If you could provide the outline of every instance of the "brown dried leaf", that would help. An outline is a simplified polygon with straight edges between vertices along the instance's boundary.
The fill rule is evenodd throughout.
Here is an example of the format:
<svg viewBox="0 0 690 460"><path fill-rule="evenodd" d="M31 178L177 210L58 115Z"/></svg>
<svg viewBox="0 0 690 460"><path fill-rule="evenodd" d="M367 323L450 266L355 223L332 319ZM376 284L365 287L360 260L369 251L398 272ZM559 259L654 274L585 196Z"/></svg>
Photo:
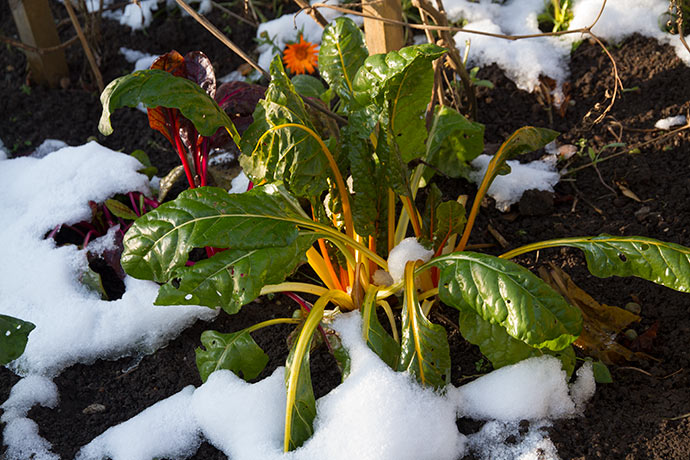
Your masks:
<svg viewBox="0 0 690 460"><path fill-rule="evenodd" d="M649 359L646 354L633 352L615 341L617 335L631 323L641 320L639 316L621 308L598 303L587 293L576 285L564 271L552 264L550 272L543 268L539 270L541 277L572 304L581 310L583 317L583 329L581 335L573 344L578 347L586 354L602 361L606 364L611 364L634 360Z"/></svg>

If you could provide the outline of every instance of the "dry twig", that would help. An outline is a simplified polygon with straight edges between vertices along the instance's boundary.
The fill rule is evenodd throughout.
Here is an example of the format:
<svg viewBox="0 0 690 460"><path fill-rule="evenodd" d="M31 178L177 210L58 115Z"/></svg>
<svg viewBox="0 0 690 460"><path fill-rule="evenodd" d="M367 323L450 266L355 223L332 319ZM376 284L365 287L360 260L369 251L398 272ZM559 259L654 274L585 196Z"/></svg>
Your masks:
<svg viewBox="0 0 690 460"><path fill-rule="evenodd" d="M79 23L77 16L72 6L70 1L65 1L64 4L66 8L83 48L99 89L102 92L105 88L102 76L98 67L93 53Z"/></svg>

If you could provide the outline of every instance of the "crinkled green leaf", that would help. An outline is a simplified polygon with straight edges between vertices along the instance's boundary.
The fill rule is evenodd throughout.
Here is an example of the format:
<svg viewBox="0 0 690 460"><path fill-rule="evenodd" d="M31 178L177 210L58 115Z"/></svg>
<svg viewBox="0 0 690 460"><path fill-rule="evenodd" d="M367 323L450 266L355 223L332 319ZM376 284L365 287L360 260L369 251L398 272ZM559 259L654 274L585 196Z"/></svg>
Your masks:
<svg viewBox="0 0 690 460"><path fill-rule="evenodd" d="M464 339L478 346L483 355L487 357L496 369L504 366L513 364L527 358L544 355L545 353L553 355L561 359L564 369L570 376L574 370L575 358L573 347L569 346L556 352L546 349L541 349L533 347L508 335L505 329L501 326L483 319L472 310L460 310L459 317L459 327Z"/></svg>
<svg viewBox="0 0 690 460"><path fill-rule="evenodd" d="M385 128L381 127L376 150L376 155L378 159L383 183L398 194L404 196L411 196L410 185L409 181L410 175L407 165L403 160L398 149L398 147L390 133Z"/></svg>
<svg viewBox="0 0 690 460"><path fill-rule="evenodd" d="M443 48L431 43L407 47L397 51L368 57L357 73L353 83L355 97L361 105L375 104L378 109L387 113L388 129L398 146L401 157L405 163L423 156L425 151L424 142L427 136L425 121L426 108L430 100L434 77L432 62L447 51Z"/></svg>
<svg viewBox="0 0 690 460"><path fill-rule="evenodd" d="M317 238L314 234L301 235L288 246L251 249L229 249L218 253L208 259L202 260L191 266L178 267L174 272L173 279L161 287L155 305L201 305L213 308L220 307L229 314L237 313L240 308L258 297L263 286L270 284L277 284L281 282L306 260L306 251Z"/></svg>
<svg viewBox="0 0 690 460"><path fill-rule="evenodd" d="M379 322L376 312L376 289L372 286L366 296L361 307L362 323L362 332L363 338L371 350L375 352L382 360L393 369L397 369L400 353L400 346Z"/></svg>
<svg viewBox="0 0 690 460"><path fill-rule="evenodd" d="M636 276L681 292L690 292L690 248L675 244L640 236L621 237L606 235L602 235L594 237L572 238L565 239L558 245L576 247L584 251L589 270L593 275L603 278L613 276Z"/></svg>
<svg viewBox="0 0 690 460"><path fill-rule="evenodd" d="M353 81L358 70L369 54L364 41L364 37L358 26L350 18L340 17L331 22L323 31L322 40L319 52L319 73L329 85L348 106L353 105Z"/></svg>
<svg viewBox="0 0 690 460"><path fill-rule="evenodd" d="M202 382L205 382L210 374L219 369L227 369L242 377L246 380L250 380L258 376L270 359L256 343L246 329L237 332L225 334L210 330L204 331L201 336L202 348L196 348L196 363Z"/></svg>
<svg viewBox="0 0 690 460"><path fill-rule="evenodd" d="M408 295L408 291L406 287L402 312L402 329L398 367L398 371L406 371L412 374L422 384L440 388L444 386L450 382L450 368L451 364L450 353L446 330L440 325L431 323L424 315L417 299L416 294L412 286L413 296Z"/></svg>
<svg viewBox="0 0 690 460"><path fill-rule="evenodd" d="M473 311L482 319L505 330L508 335L534 348L545 348L556 351L563 349L577 339L582 329L582 317L579 309L572 306L541 279L522 266L509 261L488 255L469 252L462 252L436 258L426 265L440 267L439 296L441 301L462 311Z"/></svg>
<svg viewBox="0 0 690 460"><path fill-rule="evenodd" d="M29 334L35 327L35 325L27 321L5 315L0 315L0 365L5 365L21 356L25 349L28 339Z"/></svg>
<svg viewBox="0 0 690 460"><path fill-rule="evenodd" d="M110 115L117 109L125 106L134 107L141 103L150 108L165 107L179 109L183 116L192 121L201 135L206 136L213 136L220 127L226 127L234 131L234 126L228 116L206 92L206 91L187 78L178 77L163 70L149 69L134 72L114 80L106 87L101 95L101 101L103 108L99 126L100 132L105 135L110 135L113 131L110 121Z"/></svg>
<svg viewBox="0 0 690 460"><path fill-rule="evenodd" d="M322 82L314 76L305 74L297 74L291 78L291 81L294 86L297 93L305 97L320 98L325 90L325 88Z"/></svg>
<svg viewBox="0 0 690 460"><path fill-rule="evenodd" d="M260 101L254 113L254 120L242 137L240 163L247 174L256 184L264 180L270 182L283 181L288 189L297 196L315 196L327 189L327 178L330 173L328 161L318 141L304 129L293 126L284 126L271 130L273 128L286 124L299 124L313 130L314 128L304 104L284 70L279 56L275 57L271 64L271 81L264 100Z"/></svg>
<svg viewBox="0 0 690 460"><path fill-rule="evenodd" d="M372 147L369 141L369 134L375 129L376 119L367 109L362 109L350 114L349 123L341 128L341 134L343 154L349 160L354 192L352 203L352 213L357 233L363 236L368 236L376 233L377 225L386 207L386 180L382 180L383 173L372 153Z"/></svg>
<svg viewBox="0 0 690 460"><path fill-rule="evenodd" d="M242 249L247 250L276 247L286 247L293 244L298 235L296 220L307 218L301 215L298 204L288 199L279 187L270 185L253 189L243 194L228 194L225 190L213 187L203 187L184 191L176 200L164 204L138 218L125 234L122 267L133 277L165 283L173 277L177 269L184 266L192 249L206 247Z"/></svg>
<svg viewBox="0 0 690 460"><path fill-rule="evenodd" d="M436 111L426 144L426 150L425 161L444 174L453 178L462 177L467 178L470 168L469 163L479 155L484 150L484 124L470 121L457 111L447 106L439 106ZM430 167L428 171L434 171Z"/></svg>

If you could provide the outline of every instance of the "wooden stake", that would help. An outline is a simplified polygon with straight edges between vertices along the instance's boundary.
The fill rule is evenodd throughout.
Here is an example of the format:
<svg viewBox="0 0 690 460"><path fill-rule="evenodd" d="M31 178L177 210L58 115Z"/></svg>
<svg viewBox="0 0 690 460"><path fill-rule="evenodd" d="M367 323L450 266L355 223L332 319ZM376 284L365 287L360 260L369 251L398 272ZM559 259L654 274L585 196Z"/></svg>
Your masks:
<svg viewBox="0 0 690 460"><path fill-rule="evenodd" d="M32 48L50 48L60 45L58 33L47 0L9 0L10 7L21 41ZM27 50L25 51L31 72L32 79L39 84L57 87L63 77L68 77L69 73L64 50L57 49L48 53L43 53Z"/></svg>
<svg viewBox="0 0 690 460"><path fill-rule="evenodd" d="M370 55L389 52L390 51L399 50L404 45L403 38L403 30L401 25L388 24L378 20L364 17L364 21L365 39ZM401 21L402 15L401 2L398 0L364 0L363 7L363 13L374 16Z"/></svg>

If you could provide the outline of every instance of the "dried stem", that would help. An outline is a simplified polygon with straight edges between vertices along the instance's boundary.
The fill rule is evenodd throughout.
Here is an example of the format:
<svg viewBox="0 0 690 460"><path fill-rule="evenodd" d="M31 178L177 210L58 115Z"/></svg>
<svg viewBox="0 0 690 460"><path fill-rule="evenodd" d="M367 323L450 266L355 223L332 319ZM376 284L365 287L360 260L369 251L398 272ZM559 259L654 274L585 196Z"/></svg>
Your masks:
<svg viewBox="0 0 690 460"><path fill-rule="evenodd" d="M94 75L100 92L103 92L105 87L102 76L98 67L92 51L79 23L78 19L70 1L66 1L64 4L79 38L88 60L89 64Z"/></svg>
<svg viewBox="0 0 690 460"><path fill-rule="evenodd" d="M50 47L41 48L29 45L5 36L0 36L0 41L6 43L11 46L30 52L37 53L43 55L66 48L70 46L76 42L79 38L76 34L75 36L64 42L58 45Z"/></svg>

